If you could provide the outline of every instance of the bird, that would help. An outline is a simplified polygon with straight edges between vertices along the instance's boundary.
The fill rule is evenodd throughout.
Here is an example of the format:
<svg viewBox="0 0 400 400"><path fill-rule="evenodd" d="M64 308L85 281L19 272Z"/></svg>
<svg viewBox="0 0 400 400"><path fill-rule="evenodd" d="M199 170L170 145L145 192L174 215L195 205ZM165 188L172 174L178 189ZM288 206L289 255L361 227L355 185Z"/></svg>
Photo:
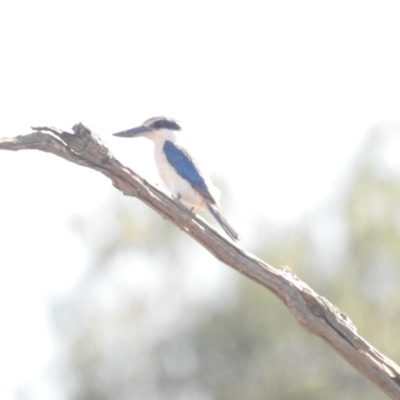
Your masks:
<svg viewBox="0 0 400 400"><path fill-rule="evenodd" d="M174 197L190 207L192 212L198 208L209 211L227 234L234 241L239 240L239 235L226 220L222 214L220 206L218 201L219 197L219 191L211 182L210 178L201 167L198 161L189 150L184 133L178 121L172 118L164 117L154 117L146 120L141 126L111 134L118 137L129 138L144 137L154 141L154 153L157 169L161 179Z"/></svg>

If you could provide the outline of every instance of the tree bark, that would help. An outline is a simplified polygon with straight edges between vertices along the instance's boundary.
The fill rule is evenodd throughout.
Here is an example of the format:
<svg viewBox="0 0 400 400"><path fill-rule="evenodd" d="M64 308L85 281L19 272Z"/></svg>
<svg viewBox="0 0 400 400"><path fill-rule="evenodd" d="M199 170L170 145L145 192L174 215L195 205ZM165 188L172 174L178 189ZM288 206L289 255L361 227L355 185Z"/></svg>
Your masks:
<svg viewBox="0 0 400 400"><path fill-rule="evenodd" d="M203 220L165 192L151 185L145 180L119 162L102 142L100 138L82 124L78 124L73 127L73 134L49 127L41 127L33 128L34 132L12 138L0 138L0 149L11 150L35 149L54 154L74 163L99 171L110 179L113 185L125 195L136 197L191 236L221 261L266 288L282 300L297 322L305 329L321 338L356 369L392 399L400 399L400 368L391 360L376 350L358 334L356 328L347 316L327 300L312 290L307 284L303 282L286 267L276 269L240 248L229 240L223 237Z"/></svg>

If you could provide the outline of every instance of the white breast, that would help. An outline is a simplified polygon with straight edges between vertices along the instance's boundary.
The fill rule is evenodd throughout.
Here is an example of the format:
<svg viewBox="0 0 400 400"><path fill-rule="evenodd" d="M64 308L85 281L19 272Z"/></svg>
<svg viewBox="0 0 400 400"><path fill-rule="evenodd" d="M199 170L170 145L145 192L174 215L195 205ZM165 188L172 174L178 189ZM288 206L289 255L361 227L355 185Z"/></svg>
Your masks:
<svg viewBox="0 0 400 400"><path fill-rule="evenodd" d="M155 161L160 177L173 196L178 198L192 207L199 208L205 208L205 197L195 190L193 188L189 182L182 178L170 164L167 160L163 150L164 141L161 141L155 144Z"/></svg>

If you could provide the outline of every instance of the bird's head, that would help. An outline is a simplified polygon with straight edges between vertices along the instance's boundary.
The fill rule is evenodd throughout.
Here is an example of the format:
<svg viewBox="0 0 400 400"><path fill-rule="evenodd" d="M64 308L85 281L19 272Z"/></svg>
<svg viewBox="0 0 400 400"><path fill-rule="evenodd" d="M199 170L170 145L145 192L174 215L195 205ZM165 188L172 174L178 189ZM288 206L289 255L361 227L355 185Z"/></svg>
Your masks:
<svg viewBox="0 0 400 400"><path fill-rule="evenodd" d="M131 138L129 137L147 137L153 140L160 137L167 137L172 134L176 134L178 130L181 131L181 128L177 121L171 118L163 117L154 117L147 120L141 125L137 127L127 130L113 134L114 136Z"/></svg>

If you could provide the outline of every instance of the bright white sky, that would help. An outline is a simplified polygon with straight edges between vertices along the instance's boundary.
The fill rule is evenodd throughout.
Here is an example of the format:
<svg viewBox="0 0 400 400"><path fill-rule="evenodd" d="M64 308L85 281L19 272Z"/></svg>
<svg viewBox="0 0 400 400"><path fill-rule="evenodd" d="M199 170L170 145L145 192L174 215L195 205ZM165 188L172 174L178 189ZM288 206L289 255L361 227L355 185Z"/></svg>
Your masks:
<svg viewBox="0 0 400 400"><path fill-rule="evenodd" d="M75 1L22 1L0 3L0 104L1 114L0 137L28 133L33 125L51 125L66 129L81 121L101 135L115 155L138 172L152 180L157 179L153 165L151 144L139 139L135 142L109 137L110 133L134 126L155 115L166 115L178 118L214 178L225 183L226 216L244 237L252 230L251 223L261 216L278 223L299 219L327 198L345 178L358 147L370 129L378 124L400 121L400 3L396 1L225 1ZM44 383L53 346L49 329L46 298L69 288L85 265L85 249L69 228L69 217L88 213L106 203L114 188L100 175L39 152L1 152L0 253L0 399L17 399L16 386L25 387L30 399L55 399L55 395Z"/></svg>

